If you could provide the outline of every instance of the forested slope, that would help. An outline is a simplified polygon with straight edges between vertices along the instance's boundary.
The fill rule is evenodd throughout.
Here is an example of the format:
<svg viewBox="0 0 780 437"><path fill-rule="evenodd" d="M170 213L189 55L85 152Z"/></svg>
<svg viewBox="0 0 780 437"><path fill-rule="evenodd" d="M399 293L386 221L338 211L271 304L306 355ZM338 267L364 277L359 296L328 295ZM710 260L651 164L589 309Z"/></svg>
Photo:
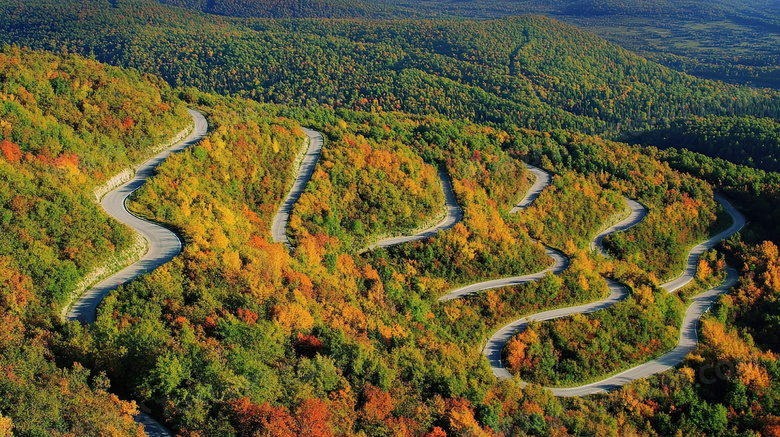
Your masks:
<svg viewBox="0 0 780 437"><path fill-rule="evenodd" d="M92 368L104 368L121 389L152 405L168 405L160 412L174 428L191 432L248 435L275 430L283 435L331 435L361 431L371 434L458 435L462 433L528 435L583 427L597 433L645 431L643 417L615 398L585 401L588 411L550 398L536 389L496 383L473 341L508 319L537 308L566 306L599 298L605 290L601 270L646 291L672 260L636 266L631 249L614 261L595 260L564 237L567 231L580 235L594 234L604 224L582 220L597 198L610 203L616 191L644 199L656 215L675 213L668 226L649 225L639 233L654 246L678 244L669 254L683 258L685 245L697 240L715 220L709 187L625 146L591 137L560 137L561 143L539 132L497 130L464 123L324 110L299 113L300 119L325 131L358 130L370 144L401 142L412 146L421 156L446 161L471 220L432 239L357 256L326 232L304 236L292 256L282 245L267 243L271 201L280 201L284 188L250 201L244 191L222 191L226 174L240 175L270 159L278 119L272 106L240 113L230 109L247 102L193 94L213 122L221 126L202 150L194 149L164 164L158 176L135 198L136 207L180 228L191 242L173 263L143 278L108 299L95 326L89 330L71 329L58 350ZM462 302L436 303L451 283L499 274L506 268L500 261L527 244L513 244L485 257L480 251L527 231L507 221L507 231L491 232L485 221L500 219L514 202L510 187L522 193L497 147L567 175L557 186L565 203L555 204L553 194L528 221L535 226L542 212L563 217L569 229L548 228L551 236L573 255L572 266L563 275L513 289L489 291ZM683 419L689 414L718 410L691 394L693 385L684 385L686 370L672 376L690 397L681 414L656 393L648 391L637 402L658 403L653 429L666 430L672 427L695 433L705 423ZM643 317L664 333L673 328L676 311L658 318L680 304L677 296L652 300L643 290L630 303L629 317ZM236 149L246 117L271 134ZM575 171L593 173L583 147L605 164L593 179L574 175ZM755 430L763 424L734 418L733 425ZM622 425L601 423L608 415L618 414L627 419ZM516 268L540 268L522 259ZM197 192L183 180L197 178ZM355 147L352 153L372 153L369 148ZM356 179L357 185L371 185L372 180ZM258 156L259 162L245 160L246 155ZM350 205L333 204L334 212ZM497 203L483 193L494 193ZM309 188L315 194L322 183Z"/></svg>
<svg viewBox="0 0 780 437"><path fill-rule="evenodd" d="M236 0L162 0L163 4L177 5L204 12L237 17L362 18L372 19L457 17L471 19L493 19L532 13L549 16L592 32L625 48L674 69L698 76L733 83L750 83L777 88L780 81L780 69L777 65L780 52L777 48L777 39L780 35L780 9L773 1L757 0L615 1L591 0L570 1L546 0L468 0L455 2L440 0L372 0L360 2L337 0L274 2Z"/></svg>
<svg viewBox="0 0 780 437"><path fill-rule="evenodd" d="M777 39L780 34L780 9L775 1L763 0L704 0L660 1L580 0L575 2L556 0L468 0L455 2L439 0L384 0L380 3L409 8L426 16L456 16L481 19L489 19L530 13L541 14L578 26L666 66L701 77L721 80L732 83L749 83L777 88L780 83L779 56Z"/></svg>
<svg viewBox="0 0 780 437"><path fill-rule="evenodd" d="M682 151L632 147L588 133L673 126L678 117L776 116L778 101L774 93L702 81L668 70L585 33L546 18L524 17L484 22L230 19L144 1L41 2L2 2L2 39L81 53L160 75L167 81L237 95L229 98L188 88L171 91L161 79L79 58L3 48L0 169L7 174L1 226L13 238L0 258L3 326L9 327L0 338L0 390L0 426L23 436L61 433L133 435L132 407L108 392L140 402L182 436L322 435L697 435L770 435L780 429L780 378L776 358L778 247L762 239L776 238L777 175ZM603 376L618 364L644 360L665 350L677 332L686 297L721 278L725 255L707 254L697 282L677 295L658 294L656 286L679 271L688 248L724 226L712 187L734 195L756 222L721 248L744 278L703 323L700 348L677 369L599 397L560 401L536 386L496 381L481 353L481 343L498 327L525 314L602 299L607 291L604 275L628 284L633 295L612 311L566 321L513 348L541 372L538 381L571 382ZM212 128L206 140L165 162L129 203L134 212L177 229L184 241L183 252L171 262L111 294L101 306L95 325L62 324L56 316L68 293L98 263L132 244L129 233L105 220L92 200L92 189L186 126L185 103L205 112ZM326 145L315 177L293 216L294 252L270 239L271 218L287 191L303 136L300 124L326 133ZM441 194L432 176L434 165L449 173L465 220L430 239L358 254L355 249L386 231L403 232L433 216ZM481 293L444 304L437 299L461 284L542 270L551 262L536 239L556 247L572 259L567 270L533 283ZM621 194L640 200L650 211L642 224L606 241L613 259L586 250L586 242L618 215ZM533 207L516 216L508 212L530 185L523 160L556 174ZM754 138L742 128L736 138ZM555 361L556 350L571 359Z"/></svg>
<svg viewBox="0 0 780 437"><path fill-rule="evenodd" d="M3 241L0 245L0 254L14 259L9 267L30 278L36 286L35 294L46 304L62 305L81 277L116 251L127 248L131 239L129 233L100 215L92 189L149 153L152 148L166 142L189 124L184 105L164 82L87 60L71 57L61 58L51 55L5 47L0 54L0 68L2 72L2 94L0 144L3 153L1 202L5 212L2 224Z"/></svg>
<svg viewBox="0 0 780 437"><path fill-rule="evenodd" d="M56 390L36 376L36 393L56 391L44 398L80 404L74 392L108 400L108 380L114 391L143 402L182 435L247 435L273 431L282 435L390 434L396 432L415 435L498 435L660 433L681 429L684 433L765 430L774 422L774 355L754 349L773 342L768 332L751 325L762 341L755 347L718 321L707 321L701 358L693 358L683 369L601 398L572 402L555 400L536 388L496 383L473 339L485 337L500 324L529 311L596 300L605 293L601 271L634 286L636 294L610 325L618 328L627 317L668 333L673 328L678 297L661 300L646 291L683 259L685 248L718 223L709 185L675 171L639 149L581 134L500 128L438 118L319 109L306 111L187 91L180 95L207 114L212 130L206 141L165 163L155 177L133 198L132 209L179 229L186 241L183 253L172 262L108 297L94 326L69 325L41 331L38 319L15 317L39 292L25 294L17 284L4 295L9 330L1 358L13 363L17 378L34 378L20 371L48 354L69 371L42 366L36 375L61 375ZM443 165L451 175L466 216L463 223L429 240L360 255L325 228L310 227L313 233L302 234L295 254L270 241L270 220L292 179L292 164L303 137L298 122L329 132L334 152L358 154L372 163L389 150L411 170L421 161ZM519 287L482 293L462 302L438 303L437 299L454 284L545 267L542 247L532 243L527 233L561 247L573 257L570 268L561 275ZM45 400L25 395L11 377L5 390L31 401L0 404L0 425L13 424L18 435L35 435L34 427L97 434L96 427L132 426L113 405L87 419L77 414L64 422L33 422L25 412ZM651 209L648 218L616 252L616 260L605 260L588 255L579 236L595 234L614 211L618 193L641 199ZM561 175L532 212L513 220L507 213L528 186L519 157ZM697 385L687 376L717 359L724 344L730 345L737 373L713 386ZM744 270L757 269L756 287L769 287L775 251L769 242L757 248L736 246L729 250L752 261ZM747 301L769 303L772 293L747 287L721 319L739 324ZM369 177L349 178L358 190L374 185ZM328 201L335 213L349 212L351 204ZM734 393L725 401L712 401L716 389ZM763 405L760 415L747 414L750 403ZM649 351L636 351L638 359L665 345L662 340ZM19 281L35 290L36 282L18 275ZM732 417L722 414L728 406L736 409ZM65 397L62 378L71 378ZM325 185L312 184L312 195ZM130 406L114 401L114 405L132 411ZM182 105L171 96L171 108ZM708 267L718 270L717 258Z"/></svg>
<svg viewBox="0 0 780 437"><path fill-rule="evenodd" d="M207 13L236 17L308 18L382 18L399 17L420 14L411 8L399 7L372 0L281 0L159 0L161 4L179 6Z"/></svg>
<svg viewBox="0 0 780 437"><path fill-rule="evenodd" d="M732 162L773 172L780 170L778 159L780 152L780 125L774 118L736 117L692 117L673 121L668 127L629 137L631 141L646 145L667 148L686 149L716 158L721 158Z"/></svg>
<svg viewBox="0 0 780 437"><path fill-rule="evenodd" d="M13 2L0 3L5 20L0 24L4 41L48 49L94 52L99 60L160 74L173 85L188 85L269 102L311 106L315 104L371 111L399 111L497 123L514 123L543 130L565 128L594 132L614 128L626 130L643 128L688 115L738 115L773 116L780 112L778 100L768 91L734 87L697 79L654 64L592 35L550 19L530 16L480 22L467 21L253 20L222 18L166 7L149 0L118 1L115 8L96 0L82 2L37 0L20 8Z"/></svg>
<svg viewBox="0 0 780 437"><path fill-rule="evenodd" d="M107 393L110 381L72 362L56 367L51 342L58 334L52 330L59 322L59 311L86 275L129 248L134 241L130 232L102 215L92 189L149 153L151 148L167 141L190 123L183 104L163 81L77 57L63 57L4 46L0 51L0 209L0 317L4 328L0 345L0 365L4 370L0 415L8 416L16 435L115 433L119 435L136 435L132 415L136 407Z"/></svg>

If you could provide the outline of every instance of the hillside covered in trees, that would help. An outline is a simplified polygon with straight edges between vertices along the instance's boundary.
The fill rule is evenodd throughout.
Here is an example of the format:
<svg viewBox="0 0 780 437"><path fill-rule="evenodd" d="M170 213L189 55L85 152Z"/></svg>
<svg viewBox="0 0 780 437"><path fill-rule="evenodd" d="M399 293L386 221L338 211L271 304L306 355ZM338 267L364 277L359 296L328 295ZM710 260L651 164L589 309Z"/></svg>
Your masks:
<svg viewBox="0 0 780 437"><path fill-rule="evenodd" d="M63 57L6 47L0 50L0 194L0 234L0 317L4 328L0 342L0 367L4 368L0 384L0 430L5 431L12 420L15 435L37 435L73 432L83 434L132 432L135 406L109 393L109 379L76 363L57 367L52 342L61 323L58 311L82 285L84 278L108 260L123 258L135 241L130 231L108 220L94 201L93 189L149 153L150 149L165 143L189 123L184 105L163 81L74 56Z"/></svg>
<svg viewBox="0 0 780 437"><path fill-rule="evenodd" d="M660 66L552 19L531 16L482 22L416 19L395 21L233 18L207 15L150 1L36 2L2 4L1 39L59 51L58 55L5 45L0 52L0 218L4 238L0 245L0 339L0 436L81 435L142 436L131 416L143 409L181 436L331 436L718 435L751 436L780 434L780 372L777 365L778 221L778 174L667 146L660 140L676 134L702 146L711 137L762 158L779 105L776 93L696 79ZM131 261L135 243L130 230L107 218L95 203L95 190L188 128L187 107L203 112L210 128L202 142L166 160L126 204L138 215L176 230L184 245L176 259L113 292L101 303L95 324L67 323L59 315L73 293L88 286L97 271ZM675 369L598 395L572 399L555 397L542 386L593 381L667 351L680 335L680 318L694 295L719 283L728 263L737 269L741 280L700 322L700 346ZM483 342L506 323L547 309L563 308L603 299L608 293L606 277L629 287L627 300L601 312L535 325L507 346L508 365L532 384L497 380L482 353ZM324 133L325 145L313 177L294 209L288 230L294 250L271 239L271 220L292 183L304 136L302 125ZM730 224L712 194L717 190L731 197L752 223L701 260L696 281L669 295L659 285L679 273L691 247ZM377 238L421 228L440 215L443 197L436 170L448 174L464 220L424 241L364 251ZM438 300L455 288L474 282L541 271L551 265L544 244L567 256L567 269L529 283L489 290L446 302ZM639 200L649 212L641 224L606 239L608 258L587 248L592 238L625 214L624 196ZM524 161L552 173L552 182L530 206L513 215L509 212L533 182ZM626 131L647 130L644 148L613 141ZM197 9L242 5L238 2L200 2ZM93 58L134 68L112 67Z"/></svg>
<svg viewBox="0 0 780 437"><path fill-rule="evenodd" d="M165 7L151 0L117 1L114 8L99 0L83 2L36 0L22 8L12 2L0 3L5 20L0 24L1 40L43 49L76 51L86 55L93 53L102 61L159 74L174 86L188 86L267 102L314 107L318 105L368 111L397 111L500 124L514 124L546 131L562 128L588 132L630 131L654 127L681 117L714 115L771 117L778 114L780 107L774 92L703 81L657 65L583 31L546 18L529 16L487 21L420 20L402 21L230 19Z"/></svg>
<svg viewBox="0 0 780 437"><path fill-rule="evenodd" d="M544 15L579 27L611 41L629 50L674 69L698 76L733 83L749 83L777 88L780 83L777 42L780 35L780 7L774 2L766 0L741 0L629 1L581 0L576 2L556 0L469 0L457 1L429 0L372 0L359 2L339 0L272 2L237 0L161 0L162 4L174 5L208 13L235 17L296 18L360 18L365 19L442 18L493 19L528 14Z"/></svg>

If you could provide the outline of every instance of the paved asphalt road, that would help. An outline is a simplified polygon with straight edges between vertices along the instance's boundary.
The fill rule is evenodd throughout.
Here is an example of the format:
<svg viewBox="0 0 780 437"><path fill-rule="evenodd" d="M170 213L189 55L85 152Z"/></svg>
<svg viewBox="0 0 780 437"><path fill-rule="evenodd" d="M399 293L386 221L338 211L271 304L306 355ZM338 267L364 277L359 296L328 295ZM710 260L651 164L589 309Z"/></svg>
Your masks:
<svg viewBox="0 0 780 437"><path fill-rule="evenodd" d="M513 377L503 365L501 355L505 344L517 333L524 331L530 321L538 321L554 319L580 313L589 313L608 308L628 297L628 290L622 285L617 282L607 278L610 294L606 299L578 306L547 311L519 319L499 329L487 342L482 352L488 359L495 376L500 379L508 379ZM603 252L601 243L606 235L631 228L641 222L647 214L647 210L638 202L625 198L626 202L632 209L632 213L625 219L609 228L596 236L591 244L592 249L597 248Z"/></svg>
<svg viewBox="0 0 780 437"><path fill-rule="evenodd" d="M696 348L698 342L697 331L698 320L708 310L721 294L726 292L738 282L738 273L730 266L727 270L727 279L722 285L695 296L692 303L688 308L681 329L680 338L676 347L671 351L658 358L635 367L601 381L582 386L570 388L555 388L550 390L554 395L568 397L589 395L608 391L622 386L633 381L666 371L679 364L691 352Z"/></svg>
<svg viewBox="0 0 780 437"><path fill-rule="evenodd" d="M145 425L144 426L144 430L147 436L148 437L171 437L175 434L168 430L164 427L158 422L150 416L145 413L141 412L134 418L135 422Z"/></svg>
<svg viewBox="0 0 780 437"><path fill-rule="evenodd" d="M272 227L272 237L274 242L283 242L291 251L293 248L286 234L286 229L293 207L304 191L313 173L320 155L324 142L323 135L319 132L305 127L303 132L307 135L309 144L305 155L301 163L296 179L285 200L278 210L273 220Z"/></svg>
<svg viewBox="0 0 780 437"><path fill-rule="evenodd" d="M624 197L624 200L631 209L631 213L629 217L602 232L596 236L590 244L590 248L592 251L599 250L600 253L605 256L607 255L603 247L603 241L606 236L613 233L626 230L640 223L646 216L648 212L644 206L635 200Z"/></svg>
<svg viewBox="0 0 780 437"><path fill-rule="evenodd" d="M67 319L90 323L94 321L96 307L108 292L140 275L151 271L175 257L181 251L181 240L170 230L131 215L125 207L125 200L152 175L153 169L172 153L182 150L200 140L207 132L207 122L199 112L189 110L195 122L195 129L185 140L162 152L138 167L135 178L104 196L102 203L107 212L118 220L134 228L149 241L149 252L138 262L95 286L73 305L67 315ZM605 380L579 387L550 389L557 396L582 396L605 391L668 369L678 364L697 344L696 326L699 318L714 303L718 296L732 287L738 279L736 272L729 267L727 281L723 285L696 296L693 303L687 310L678 347L657 359L628 370ZM611 293L607 299L593 303L539 313L516 321L500 329L488 342L484 351L497 378L512 378L501 362L501 352L506 342L516 333L525 329L530 321L548 320L578 313L587 313L607 308L627 297L627 290L617 282L608 280ZM303 129L309 138L309 145L296 181L274 219L272 233L274 241L282 242L291 247L286 235L286 226L293 206L304 190L312 174L323 145L323 138L320 133L309 129ZM744 217L722 198L718 199L735 220L731 227L692 249L689 255L685 272L678 278L662 286L670 292L677 290L693 279L700 254L712 248L719 241L738 231L745 223ZM484 282L457 289L440 298L443 302L482 290L520 284L542 278L547 272L560 273L568 266L568 259L559 252L546 247L547 254L555 260L553 266L535 274ZM455 200L448 177L440 172L448 210L446 219L434 227L413 236L389 239L377 244L382 247L427 238L441 230L450 228L462 219L462 211ZM642 220L647 211L637 202L627 199L633 211L627 219L598 235L591 246L602 249L601 240L610 233L627 229ZM530 190L511 212L515 213L531 204L551 181L549 174L533 166L528 167L537 177ZM145 415L141 413L135 420L146 425L147 431L160 436L169 435L165 429Z"/></svg>
<svg viewBox="0 0 780 437"><path fill-rule="evenodd" d="M569 261L567 257L560 252L554 249L545 246L546 254L554 260L553 265L542 271L526 275L499 279L477 283L456 289L439 298L439 301L448 301L481 291L522 284L542 279L549 272L558 274L564 271L569 265ZM526 164L529 170L536 176L536 180L532 186L514 208L510 212L510 214L515 214L531 205L533 202L551 182L551 175L543 170L533 166Z"/></svg>
<svg viewBox="0 0 780 437"><path fill-rule="evenodd" d="M198 142L207 134L208 124L203 114L193 110L188 110L194 122L194 129L189 136L140 165L131 180L106 194L100 203L108 214L122 223L129 226L142 235L148 241L148 252L137 262L106 279L90 289L72 305L66 315L66 319L83 323L94 323L96 316L96 308L105 296L119 286L126 284L141 275L152 271L161 265L167 263L180 253L182 245L176 234L166 228L139 218L131 214L126 208L126 199L145 183L146 179L153 175L154 169L171 154L181 151ZM145 413L141 412L134 418L137 423L143 424L146 434L152 437L169 437L173 434Z"/></svg>
<svg viewBox="0 0 780 437"><path fill-rule="evenodd" d="M526 194L510 212L510 213L514 214L530 206L533 202L551 182L551 175L543 170L531 165L526 164L527 168L536 176L536 180Z"/></svg>
<svg viewBox="0 0 780 437"><path fill-rule="evenodd" d="M656 359L640 365L603 380L582 386L567 388L549 388L554 395L566 397L583 396L605 392L619 387L635 380L648 377L667 370L679 364L687 354L694 350L698 342L697 331L698 320L708 310L721 294L726 292L737 283L738 275L734 268L728 267L726 280L724 284L695 296L684 317L678 344L673 350ZM619 297L617 287L623 288L620 284L610 281L611 295L607 300L583 306L541 313L514 322L498 331L488 342L483 352L489 359L494 375L501 379L512 378L511 374L501 364L501 352L505 344L515 333L525 329L529 320L546 320L582 312L583 307L588 312L607 308L626 296ZM690 282L694 277L700 255L715 246L719 241L736 233L745 225L745 218L731 204L721 197L716 195L716 199L732 217L733 223L729 228L693 248L689 254L685 271L679 278L661 286L669 292L675 291ZM596 304L601 307L590 309L589 307Z"/></svg>
<svg viewBox="0 0 780 437"><path fill-rule="evenodd" d="M293 250L286 233L286 229L292 209L304 191L314 171L324 143L322 134L314 130L303 128L309 139L309 145L303 159L294 184L274 218L272 225L272 237L275 242L283 242L288 248ZM385 239L368 247L368 251L380 247L387 247L414 241L423 240L433 236L441 231L450 229L463 219L463 210L457 203L449 176L440 168L438 174L445 196L445 202L447 210L447 215L442 221L430 228L410 236L402 236Z"/></svg>
<svg viewBox="0 0 780 437"><path fill-rule="evenodd" d="M126 199L144 184L147 178L153 175L153 170L172 153L180 151L198 142L206 133L208 125L204 116L196 111L188 110L195 123L195 129L188 137L145 162L138 167L135 175L131 180L110 192L102 199L101 204L107 213L120 222L132 228L148 241L148 252L137 262L96 285L89 290L72 305L66 315L66 320L77 320L83 323L91 323L95 321L97 307L104 297L119 286L123 285L173 259L181 250L181 242L174 232L161 226L132 215L126 208Z"/></svg>
<svg viewBox="0 0 780 437"><path fill-rule="evenodd" d="M476 283L456 289L439 298L439 301L447 301L459 298L485 290L518 285L539 280L543 278L548 272L555 274L559 274L565 270L569 264L568 258L562 253L554 249L545 246L545 253L554 260L553 265L542 271L522 276L511 277Z"/></svg>
<svg viewBox="0 0 780 437"><path fill-rule="evenodd" d="M568 268L569 262L568 258L560 252L545 245L545 253L554 260L553 265L542 271L526 275L504 278L488 281L473 284L453 290L438 299L441 301L447 301L463 297L480 291L518 285L542 279L549 272L555 274L559 274ZM536 176L536 180L532 186L514 208L509 213L515 214L531 205L533 202L550 183L551 179L550 174L536 167L526 164L530 171Z"/></svg>
<svg viewBox="0 0 780 437"><path fill-rule="evenodd" d="M516 334L525 330L529 322L548 320L567 316L579 313L589 313L607 308L625 299L629 291L622 285L610 279L607 279L610 291L609 297L600 301L573 307L551 310L535 314L515 321L503 327L489 339L483 351L484 355L488 358L494 375L500 379L510 379L514 377L503 365L501 357L505 344Z"/></svg>
<svg viewBox="0 0 780 437"><path fill-rule="evenodd" d="M437 234L438 232L452 228L463 219L463 210L458 204L452 186L450 178L442 169L438 169L438 174L445 197L445 203L447 211L446 217L440 222L434 226L413 235L388 238L380 241L368 247L369 251L379 247L384 248L400 244L427 239Z"/></svg>
<svg viewBox="0 0 780 437"><path fill-rule="evenodd" d="M670 292L676 291L691 282L695 276L700 256L705 252L710 250L720 241L738 232L745 224L745 218L727 201L719 195L715 195L715 198L732 217L733 223L730 227L702 243L694 247L689 253L685 269L681 276L660 286Z"/></svg>

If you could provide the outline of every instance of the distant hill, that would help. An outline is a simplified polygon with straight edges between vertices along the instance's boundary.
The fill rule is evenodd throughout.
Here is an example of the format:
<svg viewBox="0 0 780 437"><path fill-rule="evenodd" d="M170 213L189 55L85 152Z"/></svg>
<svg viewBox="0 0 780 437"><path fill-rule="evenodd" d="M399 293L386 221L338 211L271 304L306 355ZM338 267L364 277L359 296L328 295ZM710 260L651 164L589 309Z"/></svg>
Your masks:
<svg viewBox="0 0 780 437"><path fill-rule="evenodd" d="M399 111L416 114L433 114L493 123L510 123L546 130L562 128L591 132L641 129L690 115L737 115L772 116L780 112L780 102L769 93L699 80L655 64L591 34L545 17L529 16L483 21L443 20L400 20L396 21L236 19L190 12L148 0L118 1L113 8L101 1L35 1L20 8L17 3L3 2L0 39L37 48L94 53L100 60L161 75L174 86L189 86L271 102L376 111Z"/></svg>
<svg viewBox="0 0 780 437"><path fill-rule="evenodd" d="M238 0L159 0L161 4L175 5L207 13L236 17L297 18L356 18L379 19L402 18L446 18L493 19L526 14L546 15L578 26L670 67L699 76L735 83L750 83L760 86L780 87L780 45L776 44L780 36L780 4L767 0L685 0L681 1L615 0L583 0L573 1L551 0L424 0L420 1L406 0L290 0L280 1Z"/></svg>
<svg viewBox="0 0 780 437"><path fill-rule="evenodd" d="M419 2L408 0L384 0L385 3L414 9L423 15L436 16L455 16L487 19L530 13L546 15L586 29L636 52L670 67L702 77L737 83L752 83L758 86L780 87L780 19L780 3L769 0L659 0L580 0L574 1L552 0L497 0L475 1L424 0Z"/></svg>
<svg viewBox="0 0 780 437"><path fill-rule="evenodd" d="M183 7L206 13L236 17L311 18L393 18L420 15L411 7L397 6L374 0L363 1L359 0L158 0L162 4Z"/></svg>

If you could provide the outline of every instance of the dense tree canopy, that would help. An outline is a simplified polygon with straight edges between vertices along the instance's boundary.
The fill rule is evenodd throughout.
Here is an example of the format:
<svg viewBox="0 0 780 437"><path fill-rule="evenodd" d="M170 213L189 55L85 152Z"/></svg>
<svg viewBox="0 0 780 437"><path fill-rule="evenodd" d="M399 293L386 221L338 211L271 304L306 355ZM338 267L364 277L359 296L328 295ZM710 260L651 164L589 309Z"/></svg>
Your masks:
<svg viewBox="0 0 780 437"><path fill-rule="evenodd" d="M558 128L595 132L644 129L686 116L778 116L780 106L774 92L726 85L697 79L650 62L586 32L543 17L526 16L487 21L439 20L403 20L397 21L231 19L166 7L153 0L118 1L113 8L103 1L91 0L85 2L36 0L19 9L14 2L0 3L4 17L0 40L39 48L93 53L103 61L161 75L174 86L190 86L270 102L313 107L320 105L372 111L399 111L502 124L509 123L546 131Z"/></svg>
<svg viewBox="0 0 780 437"><path fill-rule="evenodd" d="M0 51L0 219L0 317L3 329L0 345L0 390L3 394L0 404L0 428L7 436L12 428L15 435L48 435L89 434L136 435L135 406L108 393L110 383L107 378L71 361L58 369L51 346L55 333L49 330L60 321L58 308L66 304L85 276L126 250L134 241L129 231L107 219L96 204L93 189L124 167L143 159L154 146L166 141L190 122L184 106L163 81L74 56L62 57L5 46Z"/></svg>
<svg viewBox="0 0 780 437"><path fill-rule="evenodd" d="M183 436L327 435L572 435L769 434L780 430L776 357L777 247L761 240L776 237L777 192L777 175L685 151L628 146L593 134L660 127L758 144L774 124L779 106L775 93L699 80L656 65L593 36L545 18L525 17L482 22L421 20L398 21L230 19L164 6L152 1L2 3L2 38L35 46L80 52L137 69L123 70L86 58L5 47L0 52L0 223L4 237L0 247L0 371L0 435L136 435L132 398ZM701 345L680 368L591 399L560 400L537 387L496 381L481 352L483 341L504 323L542 310L598 300L607 294L605 275L629 285L631 297L607 311L534 326L507 347L507 363L521 375L541 384L570 384L596 379L666 351L676 338L685 297L717 283L725 264L722 254L707 254L695 283L679 296L658 293L654 286L678 272L689 248L724 225L712 186L737 196L756 223L721 248L743 276L737 288L701 323ZM211 127L204 141L166 161L128 203L135 213L176 229L185 242L183 251L172 261L106 297L92 326L59 322L58 313L88 274L133 245L132 233L101 215L92 190L187 127L185 104L202 110ZM290 223L295 251L270 240L270 222L294 178L292 171L303 140L302 124L323 131L326 142L322 157ZM443 202L435 168L450 175L464 221L428 240L362 253L357 251L385 233L407 233L435 219ZM541 242L569 255L570 268L535 282L441 303L437 299L459 284L540 271L550 264ZM640 200L650 211L641 225L608 238L609 259L586 249L590 239L623 212L622 195ZM522 162L529 162L553 173L553 184L524 212L508 214L532 182ZM194 85L233 96L211 94L191 88L170 89L163 79L138 72L156 73L174 85ZM242 2L200 2L197 8L240 7Z"/></svg>

